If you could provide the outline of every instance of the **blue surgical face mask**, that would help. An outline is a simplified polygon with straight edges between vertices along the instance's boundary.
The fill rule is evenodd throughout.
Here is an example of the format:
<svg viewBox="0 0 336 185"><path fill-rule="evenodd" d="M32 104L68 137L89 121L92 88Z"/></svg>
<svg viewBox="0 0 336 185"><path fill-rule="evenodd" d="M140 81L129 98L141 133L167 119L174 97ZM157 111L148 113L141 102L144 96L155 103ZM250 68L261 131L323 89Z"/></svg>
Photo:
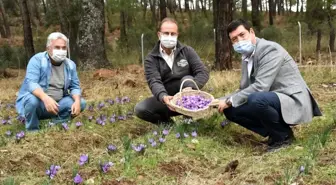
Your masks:
<svg viewBox="0 0 336 185"><path fill-rule="evenodd" d="M252 40L242 40L238 42L234 44L233 43L234 50L239 53L245 55L249 55L254 51L255 47L254 43L253 45L251 41Z"/></svg>

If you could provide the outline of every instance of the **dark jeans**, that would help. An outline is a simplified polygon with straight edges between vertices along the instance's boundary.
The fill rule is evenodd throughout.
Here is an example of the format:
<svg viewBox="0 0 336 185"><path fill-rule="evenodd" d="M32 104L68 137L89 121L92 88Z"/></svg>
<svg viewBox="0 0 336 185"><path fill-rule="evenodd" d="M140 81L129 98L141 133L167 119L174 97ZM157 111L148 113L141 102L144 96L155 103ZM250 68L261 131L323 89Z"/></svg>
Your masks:
<svg viewBox="0 0 336 185"><path fill-rule="evenodd" d="M157 100L156 97L150 97L136 104L134 111L136 116L141 119L155 124L158 124L162 122L167 122L169 121L171 117L176 116L181 114L178 113L170 110L164 103ZM180 80L176 80L171 82L170 83L165 85L165 88L168 93L168 95L173 96L177 93L178 93L180 88L181 82L185 79L193 79L193 77L191 76L186 76ZM195 85L192 82L188 81L184 83L183 88L187 87L191 87L194 89L196 89Z"/></svg>
<svg viewBox="0 0 336 185"><path fill-rule="evenodd" d="M282 118L280 101L276 93L272 92L256 92L249 95L247 103L235 108L236 107L231 107L224 110L224 113L227 119L240 125L260 135L265 137L269 136L274 141L283 141L288 136L293 133L290 127Z"/></svg>

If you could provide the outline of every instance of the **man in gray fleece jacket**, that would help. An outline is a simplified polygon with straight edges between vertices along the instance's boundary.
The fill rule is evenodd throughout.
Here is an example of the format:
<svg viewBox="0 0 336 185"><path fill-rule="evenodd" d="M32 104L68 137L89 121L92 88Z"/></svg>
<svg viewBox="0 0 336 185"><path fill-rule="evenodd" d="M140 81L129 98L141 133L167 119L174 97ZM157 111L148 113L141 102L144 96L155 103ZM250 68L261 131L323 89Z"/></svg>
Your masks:
<svg viewBox="0 0 336 185"><path fill-rule="evenodd" d="M186 46L177 41L178 33L178 26L176 21L171 18L166 18L161 21L158 33L159 40L151 52L150 52L145 61L145 74L148 85L152 92L153 96L146 99L138 103L135 107L135 113L137 117L146 121L156 124L169 121L172 116L180 115L170 106L170 101L179 90L182 81L187 78L192 79L195 81L199 88L201 88L205 85L209 78L209 73L197 54L191 46ZM189 81L183 84L183 88L195 88L193 84Z"/></svg>

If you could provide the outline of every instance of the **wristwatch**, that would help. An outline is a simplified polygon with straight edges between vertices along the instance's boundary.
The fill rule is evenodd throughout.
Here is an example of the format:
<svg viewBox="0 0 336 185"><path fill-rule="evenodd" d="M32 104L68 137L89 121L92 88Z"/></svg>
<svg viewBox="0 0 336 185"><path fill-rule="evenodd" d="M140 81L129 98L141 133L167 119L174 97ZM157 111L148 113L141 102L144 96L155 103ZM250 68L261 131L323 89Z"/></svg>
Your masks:
<svg viewBox="0 0 336 185"><path fill-rule="evenodd" d="M231 96L229 99L228 97L225 101L225 102L227 105L232 106Z"/></svg>

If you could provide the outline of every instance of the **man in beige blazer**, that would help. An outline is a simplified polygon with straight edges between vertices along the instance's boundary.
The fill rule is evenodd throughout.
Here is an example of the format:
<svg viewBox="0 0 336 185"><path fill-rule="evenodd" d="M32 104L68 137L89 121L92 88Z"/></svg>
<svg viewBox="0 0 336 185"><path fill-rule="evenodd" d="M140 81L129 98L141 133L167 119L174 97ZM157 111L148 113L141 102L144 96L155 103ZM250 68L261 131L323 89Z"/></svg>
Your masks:
<svg viewBox="0 0 336 185"><path fill-rule="evenodd" d="M268 151L273 151L282 147L289 145L295 138L290 126L302 123L310 122L314 116L322 116L321 112L308 87L301 75L299 70L295 62L285 49L277 43L256 37L254 31L248 23L240 18L231 22L228 26L227 33L233 45L234 50L242 55L242 73L239 90L221 99L218 110L224 113L227 119L263 136L268 138Z"/></svg>

